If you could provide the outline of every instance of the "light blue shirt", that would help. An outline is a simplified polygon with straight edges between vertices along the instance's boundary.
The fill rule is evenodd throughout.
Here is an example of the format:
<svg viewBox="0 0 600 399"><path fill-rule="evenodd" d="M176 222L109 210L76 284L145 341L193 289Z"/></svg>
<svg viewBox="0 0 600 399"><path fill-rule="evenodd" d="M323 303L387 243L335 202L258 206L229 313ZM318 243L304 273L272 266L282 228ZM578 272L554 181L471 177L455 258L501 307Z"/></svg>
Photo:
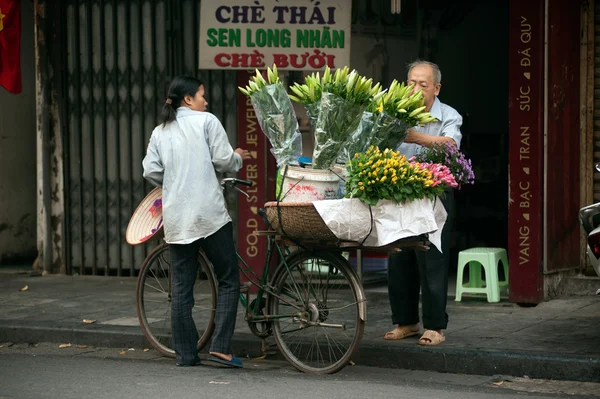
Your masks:
<svg viewBox="0 0 600 399"><path fill-rule="evenodd" d="M211 113L194 111L181 106L177 111L176 120L163 127L162 124L156 127L151 136L146 155L143 161L143 176L154 185L162 188L162 205L163 221L166 243L186 244L212 235L231 220L227 211L225 199L216 172L237 172L242 166L242 157L235 153L228 140L228 136L219 120Z"/></svg>
<svg viewBox="0 0 600 399"><path fill-rule="evenodd" d="M429 113L438 120L424 125L415 127L416 131L432 136L444 136L452 138L459 149L462 137L460 130L462 123L462 117L455 109L443 103L436 97ZM398 151L408 159L417 154L422 146L412 143L403 143L398 147Z"/></svg>

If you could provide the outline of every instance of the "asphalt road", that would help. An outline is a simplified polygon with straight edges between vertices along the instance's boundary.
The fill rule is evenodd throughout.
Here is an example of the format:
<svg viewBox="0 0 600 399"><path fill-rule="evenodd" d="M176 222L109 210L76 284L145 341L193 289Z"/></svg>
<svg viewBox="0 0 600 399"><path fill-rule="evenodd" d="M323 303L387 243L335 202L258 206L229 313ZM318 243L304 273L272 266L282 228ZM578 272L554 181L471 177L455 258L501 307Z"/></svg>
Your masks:
<svg viewBox="0 0 600 399"><path fill-rule="evenodd" d="M551 398L600 397L600 384L536 380L503 376L492 377L444 374L429 372L349 366L335 375L315 376L299 373L283 361L267 359L259 360L245 359L245 367L242 371L204 365L192 368L177 368L171 359L162 358L152 351L68 347L60 349L57 344L20 345L0 344L0 399L57 398L63 399L98 398L176 398L180 399L191 398L332 398L411 398L487 399L524 397Z"/></svg>

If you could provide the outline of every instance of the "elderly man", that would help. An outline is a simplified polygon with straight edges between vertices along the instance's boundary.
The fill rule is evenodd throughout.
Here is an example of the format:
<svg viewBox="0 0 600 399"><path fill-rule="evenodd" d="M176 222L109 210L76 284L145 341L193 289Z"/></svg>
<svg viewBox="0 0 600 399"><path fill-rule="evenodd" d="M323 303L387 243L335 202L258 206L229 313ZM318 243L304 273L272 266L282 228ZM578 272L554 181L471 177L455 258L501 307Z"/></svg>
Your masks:
<svg viewBox="0 0 600 399"><path fill-rule="evenodd" d="M392 313L392 322L398 327L384 335L386 340L396 340L419 334L420 330L419 315L419 293L422 292L422 321L424 332L419 341L419 345L437 345L446 340L442 330L447 329L448 317L446 312L449 260L449 236L453 213L453 193L450 188L446 193L443 203L448 215L442 234L442 253L432 246L428 251L405 250L400 253L390 255L388 265L388 280L389 296ZM414 90L421 90L424 96L426 108L437 120L424 126L410 129L404 143L399 147L399 151L408 158L416 154L422 146L429 147L438 144L449 142L459 147L462 136L460 130L462 118L456 110L443 103L437 98L441 87L441 73L437 65L426 61L416 61L409 65L408 84L415 86Z"/></svg>

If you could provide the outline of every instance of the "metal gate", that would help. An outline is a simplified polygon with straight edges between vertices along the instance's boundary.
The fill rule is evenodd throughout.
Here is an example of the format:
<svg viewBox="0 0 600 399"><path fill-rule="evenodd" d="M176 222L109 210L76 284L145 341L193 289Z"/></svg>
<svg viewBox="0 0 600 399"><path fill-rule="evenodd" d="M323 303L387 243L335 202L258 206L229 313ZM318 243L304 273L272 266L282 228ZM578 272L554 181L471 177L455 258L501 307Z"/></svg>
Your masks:
<svg viewBox="0 0 600 399"><path fill-rule="evenodd" d="M65 251L68 274L80 274L134 276L149 250L146 244L132 247L125 243L125 230L135 207L152 188L142 177L142 162L151 132L158 123L167 88L172 77L182 74L197 76L206 84L210 109L222 122L233 143L236 139L236 102L235 71L198 71L199 0L68 0L62 2L63 78L62 101L65 184Z"/></svg>

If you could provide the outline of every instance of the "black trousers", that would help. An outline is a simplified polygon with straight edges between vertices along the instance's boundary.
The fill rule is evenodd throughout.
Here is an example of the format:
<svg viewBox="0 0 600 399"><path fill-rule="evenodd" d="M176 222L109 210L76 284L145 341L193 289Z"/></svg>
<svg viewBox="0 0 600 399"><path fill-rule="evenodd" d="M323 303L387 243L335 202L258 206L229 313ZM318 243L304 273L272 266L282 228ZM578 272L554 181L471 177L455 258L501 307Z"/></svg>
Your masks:
<svg viewBox="0 0 600 399"><path fill-rule="evenodd" d="M194 285L198 270L198 255L201 247L205 252L206 256L213 266L218 282L218 293L215 320L215 326L210 351L228 354L232 353L230 344L235 328L240 286L238 264L233 239L233 223L229 222L211 236L184 245L170 244L170 251L172 263L172 326L173 342L177 364L192 365L199 361L196 347L199 337L192 315L192 309L194 305Z"/></svg>
<svg viewBox="0 0 600 399"><path fill-rule="evenodd" d="M419 292L422 296L422 324L425 329L438 330L447 328L448 318L446 311L448 283L449 259L449 241L454 215L454 194L452 190L446 190L445 197L442 201L448 214L447 220L442 232L442 253L433 244L428 251L408 250L403 250L399 253L390 254L388 260L388 291L392 314L392 323L400 325L411 325L419 322Z"/></svg>

